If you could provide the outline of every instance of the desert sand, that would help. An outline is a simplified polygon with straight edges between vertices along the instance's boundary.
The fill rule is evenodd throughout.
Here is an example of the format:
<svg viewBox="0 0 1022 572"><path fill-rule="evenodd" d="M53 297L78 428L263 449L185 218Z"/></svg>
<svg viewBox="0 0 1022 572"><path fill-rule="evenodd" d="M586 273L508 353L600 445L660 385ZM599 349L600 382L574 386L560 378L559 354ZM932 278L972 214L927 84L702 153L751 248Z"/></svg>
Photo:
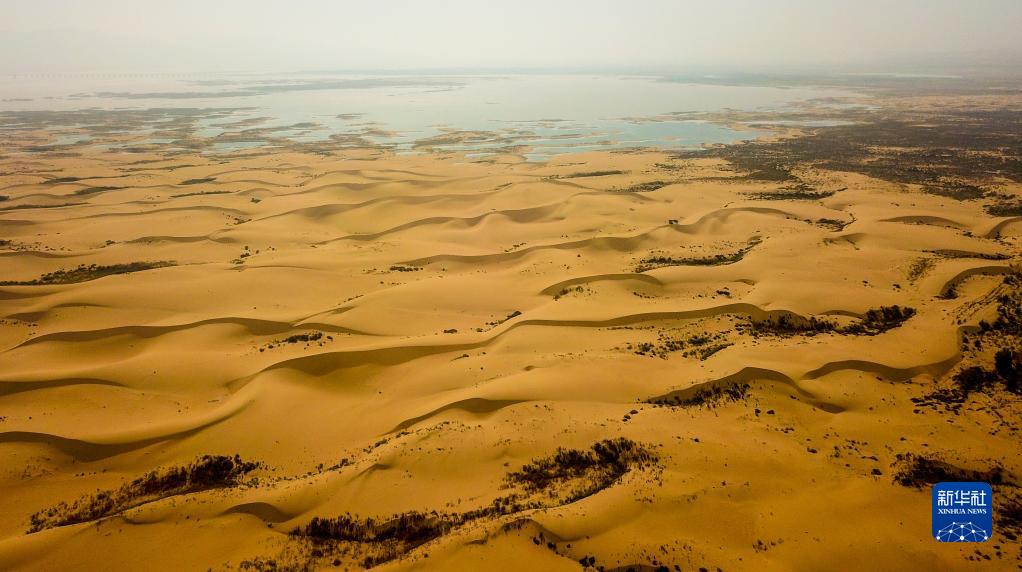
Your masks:
<svg viewBox="0 0 1022 572"><path fill-rule="evenodd" d="M511 153L480 161L457 154L398 155L380 150L239 152L216 155L88 150L73 154L16 152L47 136L43 130L7 139L0 162L2 263L0 294L0 568L16 570L200 570L357 569L710 570L929 569L1019 568L1022 505L1013 485L1022 474L1020 398L995 376L964 391L960 372L973 365L992 371L995 352L1017 346L1018 263L1022 254L1022 216L990 214L989 201L936 194L919 185L821 165L792 164L799 184L756 176L723 155L693 156L651 151L571 154L532 164ZM930 538L930 483L967 477L997 482L995 537L985 544L942 545ZM1022 186L1008 177L986 176L981 183L1009 202L1022 196Z"/></svg>

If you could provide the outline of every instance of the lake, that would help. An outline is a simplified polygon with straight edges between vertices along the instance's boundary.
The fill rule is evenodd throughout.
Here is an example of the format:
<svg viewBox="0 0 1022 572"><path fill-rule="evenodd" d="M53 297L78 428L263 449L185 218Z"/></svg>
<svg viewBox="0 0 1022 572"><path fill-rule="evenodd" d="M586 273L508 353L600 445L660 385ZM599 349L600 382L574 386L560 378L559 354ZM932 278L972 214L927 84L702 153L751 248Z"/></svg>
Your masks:
<svg viewBox="0 0 1022 572"><path fill-rule="evenodd" d="M763 133L754 129L738 129L701 119L698 114L728 110L759 111L787 110L809 100L854 96L850 92L810 87L779 87L667 81L657 77L581 75L363 76L321 74L249 75L202 76L12 76L0 86L0 129L11 131L43 126L55 133L50 145L67 148L91 145L128 150L160 149L215 153L257 148L303 145L307 148L380 146L401 153L429 151L458 152L473 158L507 152L542 161L560 153L627 148L697 149L702 146L755 138Z"/></svg>

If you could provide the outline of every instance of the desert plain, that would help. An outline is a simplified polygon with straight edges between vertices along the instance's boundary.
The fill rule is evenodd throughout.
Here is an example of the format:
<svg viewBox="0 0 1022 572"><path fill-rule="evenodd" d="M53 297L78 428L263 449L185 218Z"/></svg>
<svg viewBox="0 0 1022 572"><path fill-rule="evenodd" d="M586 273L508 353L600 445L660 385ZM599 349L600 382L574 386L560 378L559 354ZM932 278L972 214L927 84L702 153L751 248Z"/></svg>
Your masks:
<svg viewBox="0 0 1022 572"><path fill-rule="evenodd" d="M454 152L399 153L369 145L282 145L217 153L146 146L125 151L57 143L47 114L4 114L0 167L0 568L15 570L502 570L958 570L1022 568L1022 447L1022 363L1022 99L1010 94L896 92L841 111L807 105L790 116L733 112L703 118L768 133L754 140L695 151L621 150L565 154L530 163L514 147L481 158ZM937 544L930 534L930 484L950 480L983 480L994 484L995 527L983 544ZM825 113L843 120L814 128L792 124Z"/></svg>

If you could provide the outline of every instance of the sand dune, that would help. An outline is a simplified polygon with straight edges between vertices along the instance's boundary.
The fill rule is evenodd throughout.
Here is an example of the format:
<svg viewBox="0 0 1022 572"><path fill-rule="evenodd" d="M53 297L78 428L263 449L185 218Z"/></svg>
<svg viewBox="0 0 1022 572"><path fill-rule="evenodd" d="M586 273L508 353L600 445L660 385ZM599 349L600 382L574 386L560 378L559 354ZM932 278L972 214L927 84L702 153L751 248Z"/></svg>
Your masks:
<svg viewBox="0 0 1022 572"><path fill-rule="evenodd" d="M1014 481L1022 467L1012 415L1019 405L1004 394L978 393L960 417L935 401L963 368L992 356L1001 341L983 342L1020 268L1019 218L988 215L977 206L852 172L818 168L798 175L835 192L806 199L779 182L747 176L725 161L651 152L573 154L538 165L511 155L478 162L457 154L271 153L173 157L175 170L157 153L130 155L93 150L76 157L42 158L2 186L11 206L81 203L1 211L0 366L0 484L7 494L0 516L0 569L275 569L359 569L371 555L382 569L578 569L582 561L606 569L810 570L831 567L970 569L969 550L928 543L929 491L896 481L913 455L928 455L974 471L1002 465ZM308 539L309 522L348 514L362 534L401 514L423 528L406 537ZM186 486L151 483L208 455L261 463L240 476ZM568 448L577 460L614 446L627 447L612 465L585 462L533 491L525 468ZM130 499L102 509L99 490ZM898 519L875 517L877 505L897 510ZM150 490L131 484L152 471ZM13 174L19 160L6 156L0 162ZM52 525L46 511L73 517Z"/></svg>

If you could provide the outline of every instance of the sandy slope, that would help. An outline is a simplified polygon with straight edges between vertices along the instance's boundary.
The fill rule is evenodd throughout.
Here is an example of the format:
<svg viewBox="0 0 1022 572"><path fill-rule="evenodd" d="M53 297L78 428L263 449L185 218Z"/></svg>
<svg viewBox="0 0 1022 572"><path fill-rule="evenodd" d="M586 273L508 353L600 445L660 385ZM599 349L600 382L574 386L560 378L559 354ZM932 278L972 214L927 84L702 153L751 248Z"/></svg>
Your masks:
<svg viewBox="0 0 1022 572"><path fill-rule="evenodd" d="M993 311L983 300L1019 258L1022 221L990 217L978 206L849 173L812 172L821 189L842 190L823 200L756 200L778 184L743 179L722 161L678 161L657 153L569 155L543 166L508 157L484 163L439 156L392 156L365 151L330 157L281 153L227 159L89 154L77 158L3 159L5 206L63 205L0 211L2 280L25 281L77 265L172 261L175 265L74 283L0 286L0 491L0 568L193 570L286 565L359 567L363 546L314 558L308 545L285 534L313 518L348 514L383 517L408 511L467 511L500 496L504 474L561 447L585 449L601 439L624 436L655 449L658 467L632 470L613 486L569 504L473 521L382 566L389 569L579 569L578 560L592 555L601 567L678 565L682 570L971 569L974 546L941 546L929 539L929 491L893 483L899 453L937 452L963 466L1022 469L1017 430L998 425L996 409L980 408L964 417L915 408L910 399L922 394L961 359L960 326L974 325ZM32 513L207 454L237 455L263 464L240 486L160 498L98 520L26 534ZM917 309L915 317L879 335L754 336L740 325L789 313L852 322L868 309L897 304ZM710 406L660 407L645 402L744 383L752 386L745 398ZM723 347L711 355L638 355L639 343L688 339L705 331ZM644 258L729 256L746 248L743 258L718 265L681 264L634 272ZM1003 570L1016 566L1019 546L1000 537L978 548ZM670 183L648 193L624 190L650 180ZM291 334L317 333L318 342L280 343ZM69 176L90 178L56 184L50 179ZM937 297L956 283L955 299Z"/></svg>

